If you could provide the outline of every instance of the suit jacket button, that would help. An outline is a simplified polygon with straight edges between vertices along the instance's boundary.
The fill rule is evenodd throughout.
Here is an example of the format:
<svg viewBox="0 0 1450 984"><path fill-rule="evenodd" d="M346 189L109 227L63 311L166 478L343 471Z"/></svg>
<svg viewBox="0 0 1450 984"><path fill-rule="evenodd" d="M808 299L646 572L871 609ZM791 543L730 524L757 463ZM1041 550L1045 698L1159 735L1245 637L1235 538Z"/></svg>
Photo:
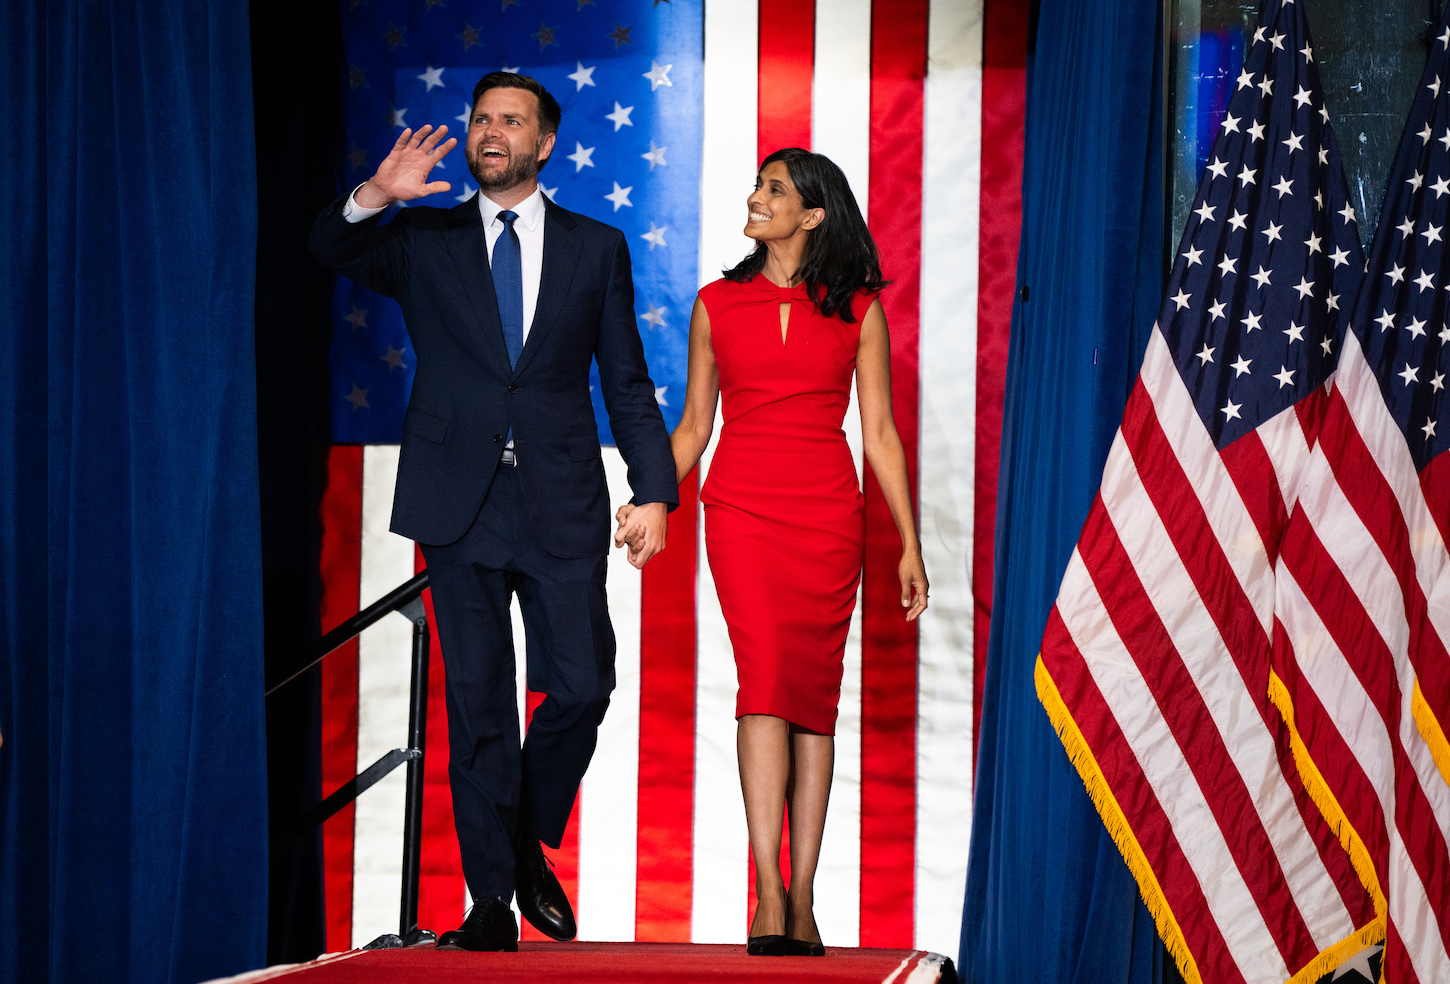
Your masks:
<svg viewBox="0 0 1450 984"><path fill-rule="evenodd" d="M495 443L501 442L503 439L503 435L499 434L492 435Z"/></svg>
<svg viewBox="0 0 1450 984"><path fill-rule="evenodd" d="M510 384L508 387L508 392L512 394L518 392L519 388L518 384Z"/></svg>

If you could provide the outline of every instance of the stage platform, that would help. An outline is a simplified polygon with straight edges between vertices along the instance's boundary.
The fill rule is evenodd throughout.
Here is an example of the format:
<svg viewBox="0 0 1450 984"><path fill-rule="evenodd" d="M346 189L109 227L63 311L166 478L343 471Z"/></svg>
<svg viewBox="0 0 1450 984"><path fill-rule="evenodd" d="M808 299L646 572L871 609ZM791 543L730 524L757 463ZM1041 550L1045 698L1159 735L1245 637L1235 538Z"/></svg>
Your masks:
<svg viewBox="0 0 1450 984"><path fill-rule="evenodd" d="M353 951L326 955L310 963L278 966L210 983L215 984L254 984L268 980L292 984L471 984L482 981L497 984L664 984L782 981L791 984L958 984L953 961L938 954L916 950L829 948L825 957L748 957L744 945L621 943L521 943L518 953L436 952L431 944L389 950Z"/></svg>

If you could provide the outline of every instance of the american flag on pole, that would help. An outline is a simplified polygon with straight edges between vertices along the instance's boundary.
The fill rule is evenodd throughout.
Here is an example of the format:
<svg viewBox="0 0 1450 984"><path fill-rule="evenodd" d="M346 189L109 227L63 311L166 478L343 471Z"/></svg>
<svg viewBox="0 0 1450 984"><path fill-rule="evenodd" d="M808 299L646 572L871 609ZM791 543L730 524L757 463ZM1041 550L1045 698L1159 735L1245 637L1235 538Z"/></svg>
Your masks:
<svg viewBox="0 0 1450 984"><path fill-rule="evenodd" d="M869 470L867 558L862 597L847 649L833 794L816 885L817 916L827 944L957 950L967 857L976 705L990 607L991 553L1002 380L1016 260L1027 12L1006 0L612 0L608 5L582 0L345 0L347 144L341 148L339 188L363 181L402 126L456 121L481 73L507 66L539 78L561 101L564 117L556 152L539 178L559 204L624 228L632 250L641 333L667 425L678 421L691 297L752 247L740 230L759 158L780 146L801 145L829 155L846 171L883 253L897 423L909 453L933 606L913 628L902 621L894 583L900 544ZM686 481L664 552L639 573L615 556L608 577L619 681L555 869L574 901L583 940L742 941L752 892L734 746L735 665L703 554L697 476ZM396 306L340 280L334 306L334 435L324 507L323 626L334 625L409 577L420 564L413 545L386 530L412 355ZM406 716L408 625L388 618L324 663L324 788L329 791L402 740ZM329 950L345 948L396 929L402 810L402 773L395 773L324 827ZM447 783L442 663L434 644L420 924L439 930L458 925L465 903ZM627 500L624 467L599 414L612 498ZM455 185L436 205L473 189L457 152L440 175ZM859 450L859 421L847 414L847 435Z"/></svg>
<svg viewBox="0 0 1450 984"><path fill-rule="evenodd" d="M1446 543L1450 536L1450 439L1444 392L1450 361L1450 335L1445 292L1450 286L1444 237L1450 205L1450 95L1443 92L1450 77L1450 24L1442 18L1390 178L1380 225L1312 458L1305 472L1277 563L1275 701L1296 731L1296 749L1312 792L1340 832L1388 924L1382 965L1385 982L1450 981L1450 762L1443 725L1450 716L1450 600Z"/></svg>
<svg viewBox="0 0 1450 984"><path fill-rule="evenodd" d="M1323 411L1325 382L1332 372L1364 265L1301 3L1267 0L1197 193L1141 371L1047 628L1037 669L1038 694L1137 880L1165 942L1189 981L1271 984L1315 979L1383 938L1371 897L1298 776L1282 721L1268 698L1275 600L1274 559Z"/></svg>

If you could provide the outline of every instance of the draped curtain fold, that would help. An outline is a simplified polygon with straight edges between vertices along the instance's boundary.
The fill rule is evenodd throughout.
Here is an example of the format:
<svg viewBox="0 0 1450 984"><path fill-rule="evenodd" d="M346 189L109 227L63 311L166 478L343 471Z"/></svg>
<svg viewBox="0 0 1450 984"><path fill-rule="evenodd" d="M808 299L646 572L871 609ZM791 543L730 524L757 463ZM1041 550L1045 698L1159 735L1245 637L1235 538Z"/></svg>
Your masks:
<svg viewBox="0 0 1450 984"><path fill-rule="evenodd" d="M265 958L267 852L253 331L256 213L248 7L228 0L12 0L0 12L0 123L6 136L0 194L9 229L0 242L0 541L4 542L0 608L7 649L0 690L0 980L189 982L258 967Z"/></svg>
<svg viewBox="0 0 1450 984"><path fill-rule="evenodd" d="M1007 369L998 501L993 604L959 967L966 982L1020 981L1047 984L1148 984L1176 978L1137 889L1036 697L1032 672L1049 611L1097 487L1161 299L1163 240L1159 5L1151 0L1040 0L1029 58L1023 176L1023 221Z"/></svg>

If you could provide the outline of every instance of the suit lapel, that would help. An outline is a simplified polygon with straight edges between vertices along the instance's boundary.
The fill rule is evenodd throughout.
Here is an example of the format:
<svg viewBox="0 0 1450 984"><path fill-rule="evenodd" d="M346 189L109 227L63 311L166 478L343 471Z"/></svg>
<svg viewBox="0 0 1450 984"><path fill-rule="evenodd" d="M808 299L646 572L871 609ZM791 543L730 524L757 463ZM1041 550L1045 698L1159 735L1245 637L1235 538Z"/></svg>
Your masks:
<svg viewBox="0 0 1450 984"><path fill-rule="evenodd" d="M502 365L507 376L509 362L499 317L497 300L491 272L477 194L450 211L449 223L444 235L445 244L457 276L474 311L480 344L494 360Z"/></svg>
<svg viewBox="0 0 1450 984"><path fill-rule="evenodd" d="M542 346L557 317L571 286L577 265L579 250L578 237L573 234L576 224L570 214L553 203L545 196L545 230L541 276L533 321L514 373L521 373ZM501 341L501 327L498 333Z"/></svg>

